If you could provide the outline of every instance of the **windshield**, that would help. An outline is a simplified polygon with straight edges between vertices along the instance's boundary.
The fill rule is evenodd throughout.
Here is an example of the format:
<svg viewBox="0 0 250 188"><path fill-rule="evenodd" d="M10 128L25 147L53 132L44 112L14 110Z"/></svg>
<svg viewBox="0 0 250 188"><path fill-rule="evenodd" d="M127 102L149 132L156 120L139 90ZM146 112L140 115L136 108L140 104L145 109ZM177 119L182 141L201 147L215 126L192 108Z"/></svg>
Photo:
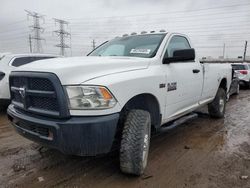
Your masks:
<svg viewBox="0 0 250 188"><path fill-rule="evenodd" d="M155 56L160 45L163 39L166 34L150 34L148 35L142 35L130 36L118 38L116 38L102 45L89 54L89 56L125 56L134 57L151 58Z"/></svg>
<svg viewBox="0 0 250 188"><path fill-rule="evenodd" d="M247 70L247 66L246 66L242 64L243 65L237 64L232 65L233 69L236 70Z"/></svg>

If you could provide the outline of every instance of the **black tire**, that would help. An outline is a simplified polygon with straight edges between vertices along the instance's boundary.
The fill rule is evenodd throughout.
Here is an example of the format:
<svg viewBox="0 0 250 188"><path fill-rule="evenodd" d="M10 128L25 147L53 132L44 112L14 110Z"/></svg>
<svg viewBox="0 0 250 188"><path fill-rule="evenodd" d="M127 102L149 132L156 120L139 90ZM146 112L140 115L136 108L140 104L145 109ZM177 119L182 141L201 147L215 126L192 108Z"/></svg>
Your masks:
<svg viewBox="0 0 250 188"><path fill-rule="evenodd" d="M2 112L6 111L7 108L6 105L0 103L0 112Z"/></svg>
<svg viewBox="0 0 250 188"><path fill-rule="evenodd" d="M142 175L147 165L147 162L150 142L151 132L151 120L150 113L146 111L142 110L130 110L125 121L124 127L122 135L121 145L120 152L120 167L121 171L128 174L138 175Z"/></svg>
<svg viewBox="0 0 250 188"><path fill-rule="evenodd" d="M219 88L217 92L216 96L213 101L209 104L208 105L208 111L211 117L214 118L223 118L225 113L226 101L226 93L224 89L223 88Z"/></svg>
<svg viewBox="0 0 250 188"><path fill-rule="evenodd" d="M234 94L239 95L240 91L240 84L238 82L236 93Z"/></svg>

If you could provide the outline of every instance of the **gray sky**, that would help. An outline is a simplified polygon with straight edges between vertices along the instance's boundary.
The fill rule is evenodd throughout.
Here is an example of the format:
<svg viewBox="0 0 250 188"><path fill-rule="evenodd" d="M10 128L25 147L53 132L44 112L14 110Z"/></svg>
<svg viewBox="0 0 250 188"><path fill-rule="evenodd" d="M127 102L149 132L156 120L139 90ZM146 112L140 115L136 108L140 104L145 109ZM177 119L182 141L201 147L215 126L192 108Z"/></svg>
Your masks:
<svg viewBox="0 0 250 188"><path fill-rule="evenodd" d="M41 26L45 28L45 32L41 36L47 40L42 43L44 53L59 53L59 49L53 46L59 42L58 37L52 32L59 27L54 23L53 18L65 19L71 23L65 28L72 33L72 55L84 55L91 50L91 42L94 38L97 45L107 40L125 33L165 29L165 30L185 33L189 35L198 52L198 57L209 56L217 57L222 55L224 42L226 46L226 56L231 57L235 57L243 55L244 45L245 40L250 40L250 4L249 0L151 0L107 0L103 1L91 0L73 0L69 1L55 0L0 0L1 4L0 9L0 52L11 52L20 53L29 51L28 40L28 36L31 32L28 26L32 24L32 19L28 19L24 9L35 11L45 15L45 23L41 22ZM71 54L71 50L67 50L67 55ZM247 53L250 57L250 46ZM70 44L69 39L66 43Z"/></svg>

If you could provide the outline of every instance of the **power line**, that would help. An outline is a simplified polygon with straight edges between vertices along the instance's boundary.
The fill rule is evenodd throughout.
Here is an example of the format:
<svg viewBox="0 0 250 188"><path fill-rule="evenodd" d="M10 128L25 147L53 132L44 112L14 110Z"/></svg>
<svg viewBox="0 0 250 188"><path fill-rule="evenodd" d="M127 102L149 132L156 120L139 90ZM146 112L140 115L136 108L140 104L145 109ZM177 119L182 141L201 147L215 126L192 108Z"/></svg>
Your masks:
<svg viewBox="0 0 250 188"><path fill-rule="evenodd" d="M196 19L198 18L202 20L207 19L207 20L212 20L212 22L215 18L214 17L218 15L217 19L234 18L240 18L244 16L244 17L248 16L248 14L240 12L237 10L238 11L222 12L215 13L213 12L205 14L188 15L182 16L184 15L178 16L168 16L167 19L164 17L160 17L164 20L170 20L175 19L174 21L175 23L176 19L181 19L181 20L185 19L190 19L194 18L194 20L198 20ZM93 21L90 19L91 20L81 21L71 21L72 25L76 25L79 23L89 23L93 24L100 23L99 19L98 21ZM116 17L110 17L113 18L113 21L122 21ZM140 22L148 22L148 20L145 20L144 17L142 21L141 19ZM212 19L211 19L211 15L214 18ZM134 20L133 18L133 21L137 21L139 20ZM127 21L132 21L130 20L124 20ZM205 18L201 18L205 16L206 16ZM110 19L106 21L109 21L110 23ZM100 21L102 22L104 21L102 20ZM209 18L206 18L207 16ZM156 19L159 20L159 19L160 18ZM238 14L240 15L237 15Z"/></svg>
<svg viewBox="0 0 250 188"><path fill-rule="evenodd" d="M170 14L179 13L183 13L194 12L210 10L221 9L229 8L233 8L241 6L249 6L250 4L250 3L244 3L240 4L236 4L224 6L213 7L198 9L194 10L178 11L172 11L156 13L144 14L138 14L122 16L118 16L116 15L115 17L119 18L130 17L137 17L144 16L161 15ZM114 16L110 16L106 17L102 17L88 18L84 18L68 19L71 20L78 20L99 19L113 18Z"/></svg>
<svg viewBox="0 0 250 188"><path fill-rule="evenodd" d="M66 39L69 35L70 37L70 33L66 31L65 30L64 26L69 24L70 23L64 20L56 19L54 19L56 24L57 22L59 25L59 30L53 31L59 36L60 40L60 44L58 44L55 46L60 48L60 53L63 57L65 54L65 50L66 48L70 48L70 46L68 46L65 42L65 37Z"/></svg>
<svg viewBox="0 0 250 188"><path fill-rule="evenodd" d="M13 25L22 23L26 21L27 20L23 19L18 21L17 21L6 24L3 25L3 27L10 26L8 25Z"/></svg>
<svg viewBox="0 0 250 188"><path fill-rule="evenodd" d="M45 32L44 31L44 28L40 26L40 19L44 19L44 15L42 15L36 12L32 12L27 10L25 10L28 14L27 13L28 18L31 17L33 18L33 24L34 25L30 26L33 32L33 36L30 37L32 38L30 39L35 40L34 47L34 52L39 53L40 53L44 50L42 50L42 45L41 41L46 39L41 37L41 33Z"/></svg>

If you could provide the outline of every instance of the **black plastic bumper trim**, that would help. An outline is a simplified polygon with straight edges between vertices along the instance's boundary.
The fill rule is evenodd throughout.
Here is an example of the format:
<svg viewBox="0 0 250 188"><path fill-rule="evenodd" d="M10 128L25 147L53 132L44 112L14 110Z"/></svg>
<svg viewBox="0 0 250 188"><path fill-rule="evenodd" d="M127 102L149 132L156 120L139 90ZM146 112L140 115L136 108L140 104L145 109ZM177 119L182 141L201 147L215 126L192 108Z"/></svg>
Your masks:
<svg viewBox="0 0 250 188"><path fill-rule="evenodd" d="M101 116L72 117L68 119L53 119L44 117L30 116L26 115L15 109L13 105L10 105L7 110L9 119L12 123L17 132L21 135L33 141L38 142L47 146L53 148L57 149L66 154L84 156L94 156L98 154L104 154L110 152L114 141L118 122L119 118L119 113L109 115ZM48 129L52 134L54 138L44 138L44 136L39 134L39 133L24 129L17 125L21 123L30 126L36 126Z"/></svg>

